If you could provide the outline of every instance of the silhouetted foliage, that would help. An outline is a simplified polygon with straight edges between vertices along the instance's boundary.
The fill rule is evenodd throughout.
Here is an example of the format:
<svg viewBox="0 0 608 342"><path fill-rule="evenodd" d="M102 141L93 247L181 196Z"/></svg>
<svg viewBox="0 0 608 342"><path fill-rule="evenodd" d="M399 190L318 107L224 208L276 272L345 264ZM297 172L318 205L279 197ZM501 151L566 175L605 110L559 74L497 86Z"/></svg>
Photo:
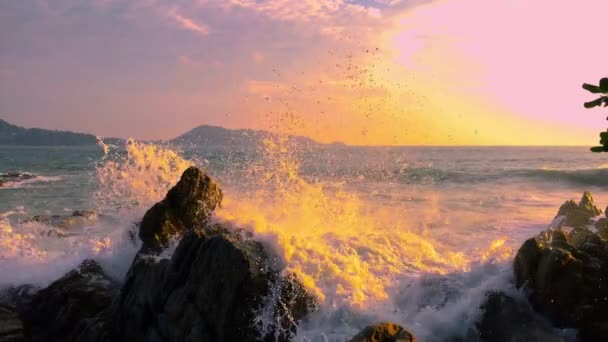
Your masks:
<svg viewBox="0 0 608 342"><path fill-rule="evenodd" d="M587 102L583 103L585 108L592 108L600 106L608 107L608 78L602 78L597 86L586 83L582 85L583 89L584 89L594 94L602 94L600 97L592 101ZM600 143L602 146L591 147L591 152L608 152L608 131L600 133Z"/></svg>

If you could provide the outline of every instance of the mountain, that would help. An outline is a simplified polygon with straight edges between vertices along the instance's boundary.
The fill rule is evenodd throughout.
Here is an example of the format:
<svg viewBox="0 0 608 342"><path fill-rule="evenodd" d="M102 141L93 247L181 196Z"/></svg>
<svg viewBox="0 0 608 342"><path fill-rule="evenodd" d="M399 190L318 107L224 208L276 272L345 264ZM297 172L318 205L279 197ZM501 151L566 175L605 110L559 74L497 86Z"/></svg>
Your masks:
<svg viewBox="0 0 608 342"><path fill-rule="evenodd" d="M97 140L96 136L90 134L78 133L66 131L49 130L36 128L25 128L14 125L0 119L0 145L17 145L46 146L72 146L95 145Z"/></svg>
<svg viewBox="0 0 608 342"><path fill-rule="evenodd" d="M227 148L238 151L247 151L254 150L262 146L265 139L278 137L276 134L266 131L247 129L228 129L216 126L201 125L168 142L170 143L186 147L191 146L202 146L209 150L223 150ZM303 148L312 148L320 144L309 138L301 136L287 136L287 137L287 143L292 146L297 146Z"/></svg>

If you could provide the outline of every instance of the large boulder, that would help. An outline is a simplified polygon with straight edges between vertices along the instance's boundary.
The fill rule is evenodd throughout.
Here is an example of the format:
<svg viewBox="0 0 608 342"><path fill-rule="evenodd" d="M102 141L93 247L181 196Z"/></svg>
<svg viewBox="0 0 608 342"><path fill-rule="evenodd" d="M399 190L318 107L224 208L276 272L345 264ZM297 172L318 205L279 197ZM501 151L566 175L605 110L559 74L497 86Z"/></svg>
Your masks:
<svg viewBox="0 0 608 342"><path fill-rule="evenodd" d="M293 337L298 323L314 306L314 301L293 275L283 275L277 263L262 244L252 239L251 235L235 229L209 224L212 212L222 201L222 192L210 178L197 168L192 167L185 171L178 184L169 191L165 199L154 206L146 213L141 223L139 233L144 245L136 257L126 277L118 302L119 324L118 333L127 340L148 341L188 341L193 340L228 341L241 341L260 340L285 341ZM168 241L181 239L174 253L168 257L166 251Z"/></svg>
<svg viewBox="0 0 608 342"><path fill-rule="evenodd" d="M481 306L482 315L480 320L476 325L479 335L480 341L503 342L528 342L533 341L556 342L564 342L565 338L557 333L548 321L537 315L526 301L508 295L502 292L493 292L488 293L486 301Z"/></svg>
<svg viewBox="0 0 608 342"><path fill-rule="evenodd" d="M590 192L584 192L582 197L578 204L572 200L566 201L559 209L556 218L563 217L562 223L564 226L575 227L583 227L589 224L592 218L601 214L601 210L596 207L593 201L593 198Z"/></svg>
<svg viewBox="0 0 608 342"><path fill-rule="evenodd" d="M558 229L550 229L533 238L526 241L519 250L515 258L513 267L517 287L523 287L529 295L529 299L534 309L550 318L557 326L576 328L580 330L580 335L590 341L600 339L608 339L607 329L608 317L608 287L606 281L608 274L608 243L595 233L585 228L576 228L569 231Z"/></svg>
<svg viewBox="0 0 608 342"><path fill-rule="evenodd" d="M314 301L293 276L284 276L279 272L261 244L237 232L231 232L215 225L203 231L193 230L184 236L171 259L158 261L150 257L142 256L134 263L125 280L120 299L121 333L127 340L148 341L253 341L257 340L286 341L292 338L298 323L314 306Z"/></svg>
<svg viewBox="0 0 608 342"><path fill-rule="evenodd" d="M206 225L215 207L220 206L223 196L222 191L210 177L199 169L191 166L183 174L180 180L167 194L165 198L146 212L140 224L139 236L143 243L141 251L158 251L167 245L170 239L176 239L180 237L188 230Z"/></svg>
<svg viewBox="0 0 608 342"><path fill-rule="evenodd" d="M81 265L47 287L39 291L26 303L17 306L23 323L25 334L29 341L76 341L80 329L84 328L81 323L96 316L105 309L109 307L113 300L118 294L119 288L117 284L105 274L100 266L92 260L85 260Z"/></svg>
<svg viewBox="0 0 608 342"><path fill-rule="evenodd" d="M351 339L350 342L415 342L416 340L415 336L410 332L401 326L390 322L385 322L366 327L358 334Z"/></svg>

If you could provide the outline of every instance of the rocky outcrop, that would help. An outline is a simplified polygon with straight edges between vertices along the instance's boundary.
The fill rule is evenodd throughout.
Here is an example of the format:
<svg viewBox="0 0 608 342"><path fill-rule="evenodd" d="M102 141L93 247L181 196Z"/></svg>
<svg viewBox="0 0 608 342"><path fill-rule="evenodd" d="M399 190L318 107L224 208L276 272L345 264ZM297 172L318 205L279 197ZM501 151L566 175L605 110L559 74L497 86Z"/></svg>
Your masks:
<svg viewBox="0 0 608 342"><path fill-rule="evenodd" d="M85 260L82 264L46 288L39 291L26 303L18 306L26 337L32 342L41 341L75 341L88 319L92 319L105 309L109 307L113 300L118 294L119 288L117 284L106 275L98 264L91 260Z"/></svg>
<svg viewBox="0 0 608 342"><path fill-rule="evenodd" d="M172 341L207 340L214 341L289 340L296 328L297 323L314 305L314 301L293 276L283 276L277 266L261 244L237 229L208 224L212 211L221 204L222 192L206 175L196 168L189 168L184 173L179 183L169 191L165 199L149 210L142 221L139 234L144 244L127 275L119 299L120 326L119 334L129 340ZM158 260L160 251L171 239L182 238L171 258Z"/></svg>
<svg viewBox="0 0 608 342"><path fill-rule="evenodd" d="M55 229L49 229L46 234L62 237L71 235L65 230L81 227L87 224L90 224L98 218L97 212L90 210L77 210L68 215L36 215L24 222L36 222L55 228L60 228L59 230Z"/></svg>
<svg viewBox="0 0 608 342"><path fill-rule="evenodd" d="M222 191L199 169L191 168L185 171L178 184L169 191L166 198L148 211L141 222L139 235L144 243L133 262L121 287L105 276L100 266L92 261L86 261L79 267L37 293L23 305L17 305L24 336L32 341L91 341L95 342L128 341L168 342L173 341L288 341L293 338L300 320L315 307L315 301L292 274L285 274L266 248L249 234L229 226L209 223L213 209L221 204ZM172 240L178 244L172 253L167 248Z"/></svg>
<svg viewBox="0 0 608 342"><path fill-rule="evenodd" d="M142 251L159 251L162 247L166 247L170 239L181 237L187 230L204 226L215 208L220 205L223 195L221 190L205 173L194 167L190 167L183 174L178 184L169 191L164 199L146 212L140 225L139 236L143 243Z"/></svg>
<svg viewBox="0 0 608 342"><path fill-rule="evenodd" d="M502 292L492 292L487 295L486 301L481 306L482 315L480 320L476 326L481 341L502 342L526 342L533 341L556 342L564 342L565 338L559 335L547 320L537 315L526 301L508 295Z"/></svg>
<svg viewBox="0 0 608 342"><path fill-rule="evenodd" d="M559 209L556 218L563 217L562 225L570 227L583 227L591 223L591 219L601 214L601 210L596 207L593 201L593 198L590 192L585 192L578 204L572 200L566 201Z"/></svg>
<svg viewBox="0 0 608 342"><path fill-rule="evenodd" d="M390 322L386 322L370 326L368 326L350 340L350 342L415 342L416 340L413 334L401 326Z"/></svg>
<svg viewBox="0 0 608 342"><path fill-rule="evenodd" d="M569 231L562 229L551 229L525 242L519 250L514 260L513 268L517 287L523 287L529 295L529 299L533 307L560 327L569 327L579 329L579 335L584 341L608 340L608 287L605 282L608 277L608 242L589 229L577 227ZM592 204L591 196L586 193L579 205L567 213L577 212L575 220L570 223L588 223L588 217L599 212Z"/></svg>
<svg viewBox="0 0 608 342"><path fill-rule="evenodd" d="M127 276L120 299L121 333L127 340L194 341L202 340L221 341L289 340L296 328L296 324L314 306L314 301L294 278L284 277L277 271L260 243L245 237L237 232L230 232L220 227L210 227L204 231L190 231L182 240L170 260L157 261L144 255L136 261ZM257 318L269 320L256 326Z"/></svg>

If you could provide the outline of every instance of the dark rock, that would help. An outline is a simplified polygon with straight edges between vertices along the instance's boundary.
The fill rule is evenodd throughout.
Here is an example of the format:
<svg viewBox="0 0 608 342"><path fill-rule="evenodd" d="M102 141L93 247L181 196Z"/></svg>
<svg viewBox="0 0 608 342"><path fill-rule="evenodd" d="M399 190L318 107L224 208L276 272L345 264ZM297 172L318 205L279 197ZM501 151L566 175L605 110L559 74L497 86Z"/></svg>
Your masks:
<svg viewBox="0 0 608 342"><path fill-rule="evenodd" d="M142 251L158 251L168 244L170 238L179 238L188 230L206 225L213 210L220 205L223 197L221 189L204 173L198 168L190 167L183 174L180 180L167 194L164 200L158 203L146 212L140 225L139 236L143 242Z"/></svg>
<svg viewBox="0 0 608 342"><path fill-rule="evenodd" d="M563 225L571 227L582 227L589 224L591 219L592 218L601 214L601 210L594 205L592 196L590 192L584 192L583 196L578 205L572 200L566 201L559 209L556 217L564 217Z"/></svg>
<svg viewBox="0 0 608 342"><path fill-rule="evenodd" d="M608 218L600 218L600 219L596 221L595 226L597 230L599 236L603 239L608 240Z"/></svg>
<svg viewBox="0 0 608 342"><path fill-rule="evenodd" d="M21 320L18 315L16 308L11 306L5 305L0 304L0 341L9 342L16 342L27 341L24 334L23 324Z"/></svg>
<svg viewBox="0 0 608 342"><path fill-rule="evenodd" d="M399 325L387 322L385 323L381 323L367 327L349 341L351 342L415 342L416 340L413 334Z"/></svg>
<svg viewBox="0 0 608 342"><path fill-rule="evenodd" d="M222 193L212 181L198 169L192 168L186 170L179 183L169 191L165 199L147 212L140 226L140 232L144 245L135 258L120 291L95 262L87 260L78 268L34 295L19 311L26 337L34 341L85 341L100 342L123 341L165 342L180 341L289 341L294 337L299 321L317 305L294 275L282 273L278 263L261 243L253 240L251 234L216 224L211 226L208 221L213 209L221 203ZM180 239L173 254L166 249L168 242Z"/></svg>
<svg viewBox="0 0 608 342"><path fill-rule="evenodd" d="M526 301L519 300L500 292L493 292L488 294L487 299L481 306L482 314L481 320L477 323L477 327L481 341L502 342L528 342L532 341L561 342L565 341L564 337L559 335L547 320L537 315Z"/></svg>
<svg viewBox="0 0 608 342"><path fill-rule="evenodd" d="M188 232L181 241L171 259L158 261L140 254L128 274L120 297L121 333L127 340L152 341L156 338L161 341L184 341L197 340L222 341L252 341L257 340L286 341L291 339L297 324L314 306L314 301L293 276L285 277L273 268L273 263L260 243L216 226L207 228L204 232L197 230ZM256 318L266 318L268 325L256 324Z"/></svg>
<svg viewBox="0 0 608 342"><path fill-rule="evenodd" d="M105 309L109 307L112 301L118 294L118 286L106 275L98 264L91 260L85 260L81 265L44 289L37 292L28 303L18 308L28 340L33 341L75 341L80 329L84 329L82 322L95 316Z"/></svg>
<svg viewBox="0 0 608 342"><path fill-rule="evenodd" d="M526 288L532 306L539 312L547 316L558 326L579 329L581 336L588 334L602 334L608 330L603 328L608 322L608 286L606 282L608 278L608 242L586 228L576 228L568 233L560 229L546 231L534 238L527 240L518 251L513 265L517 287ZM608 334L599 336L603 339L608 339Z"/></svg>

